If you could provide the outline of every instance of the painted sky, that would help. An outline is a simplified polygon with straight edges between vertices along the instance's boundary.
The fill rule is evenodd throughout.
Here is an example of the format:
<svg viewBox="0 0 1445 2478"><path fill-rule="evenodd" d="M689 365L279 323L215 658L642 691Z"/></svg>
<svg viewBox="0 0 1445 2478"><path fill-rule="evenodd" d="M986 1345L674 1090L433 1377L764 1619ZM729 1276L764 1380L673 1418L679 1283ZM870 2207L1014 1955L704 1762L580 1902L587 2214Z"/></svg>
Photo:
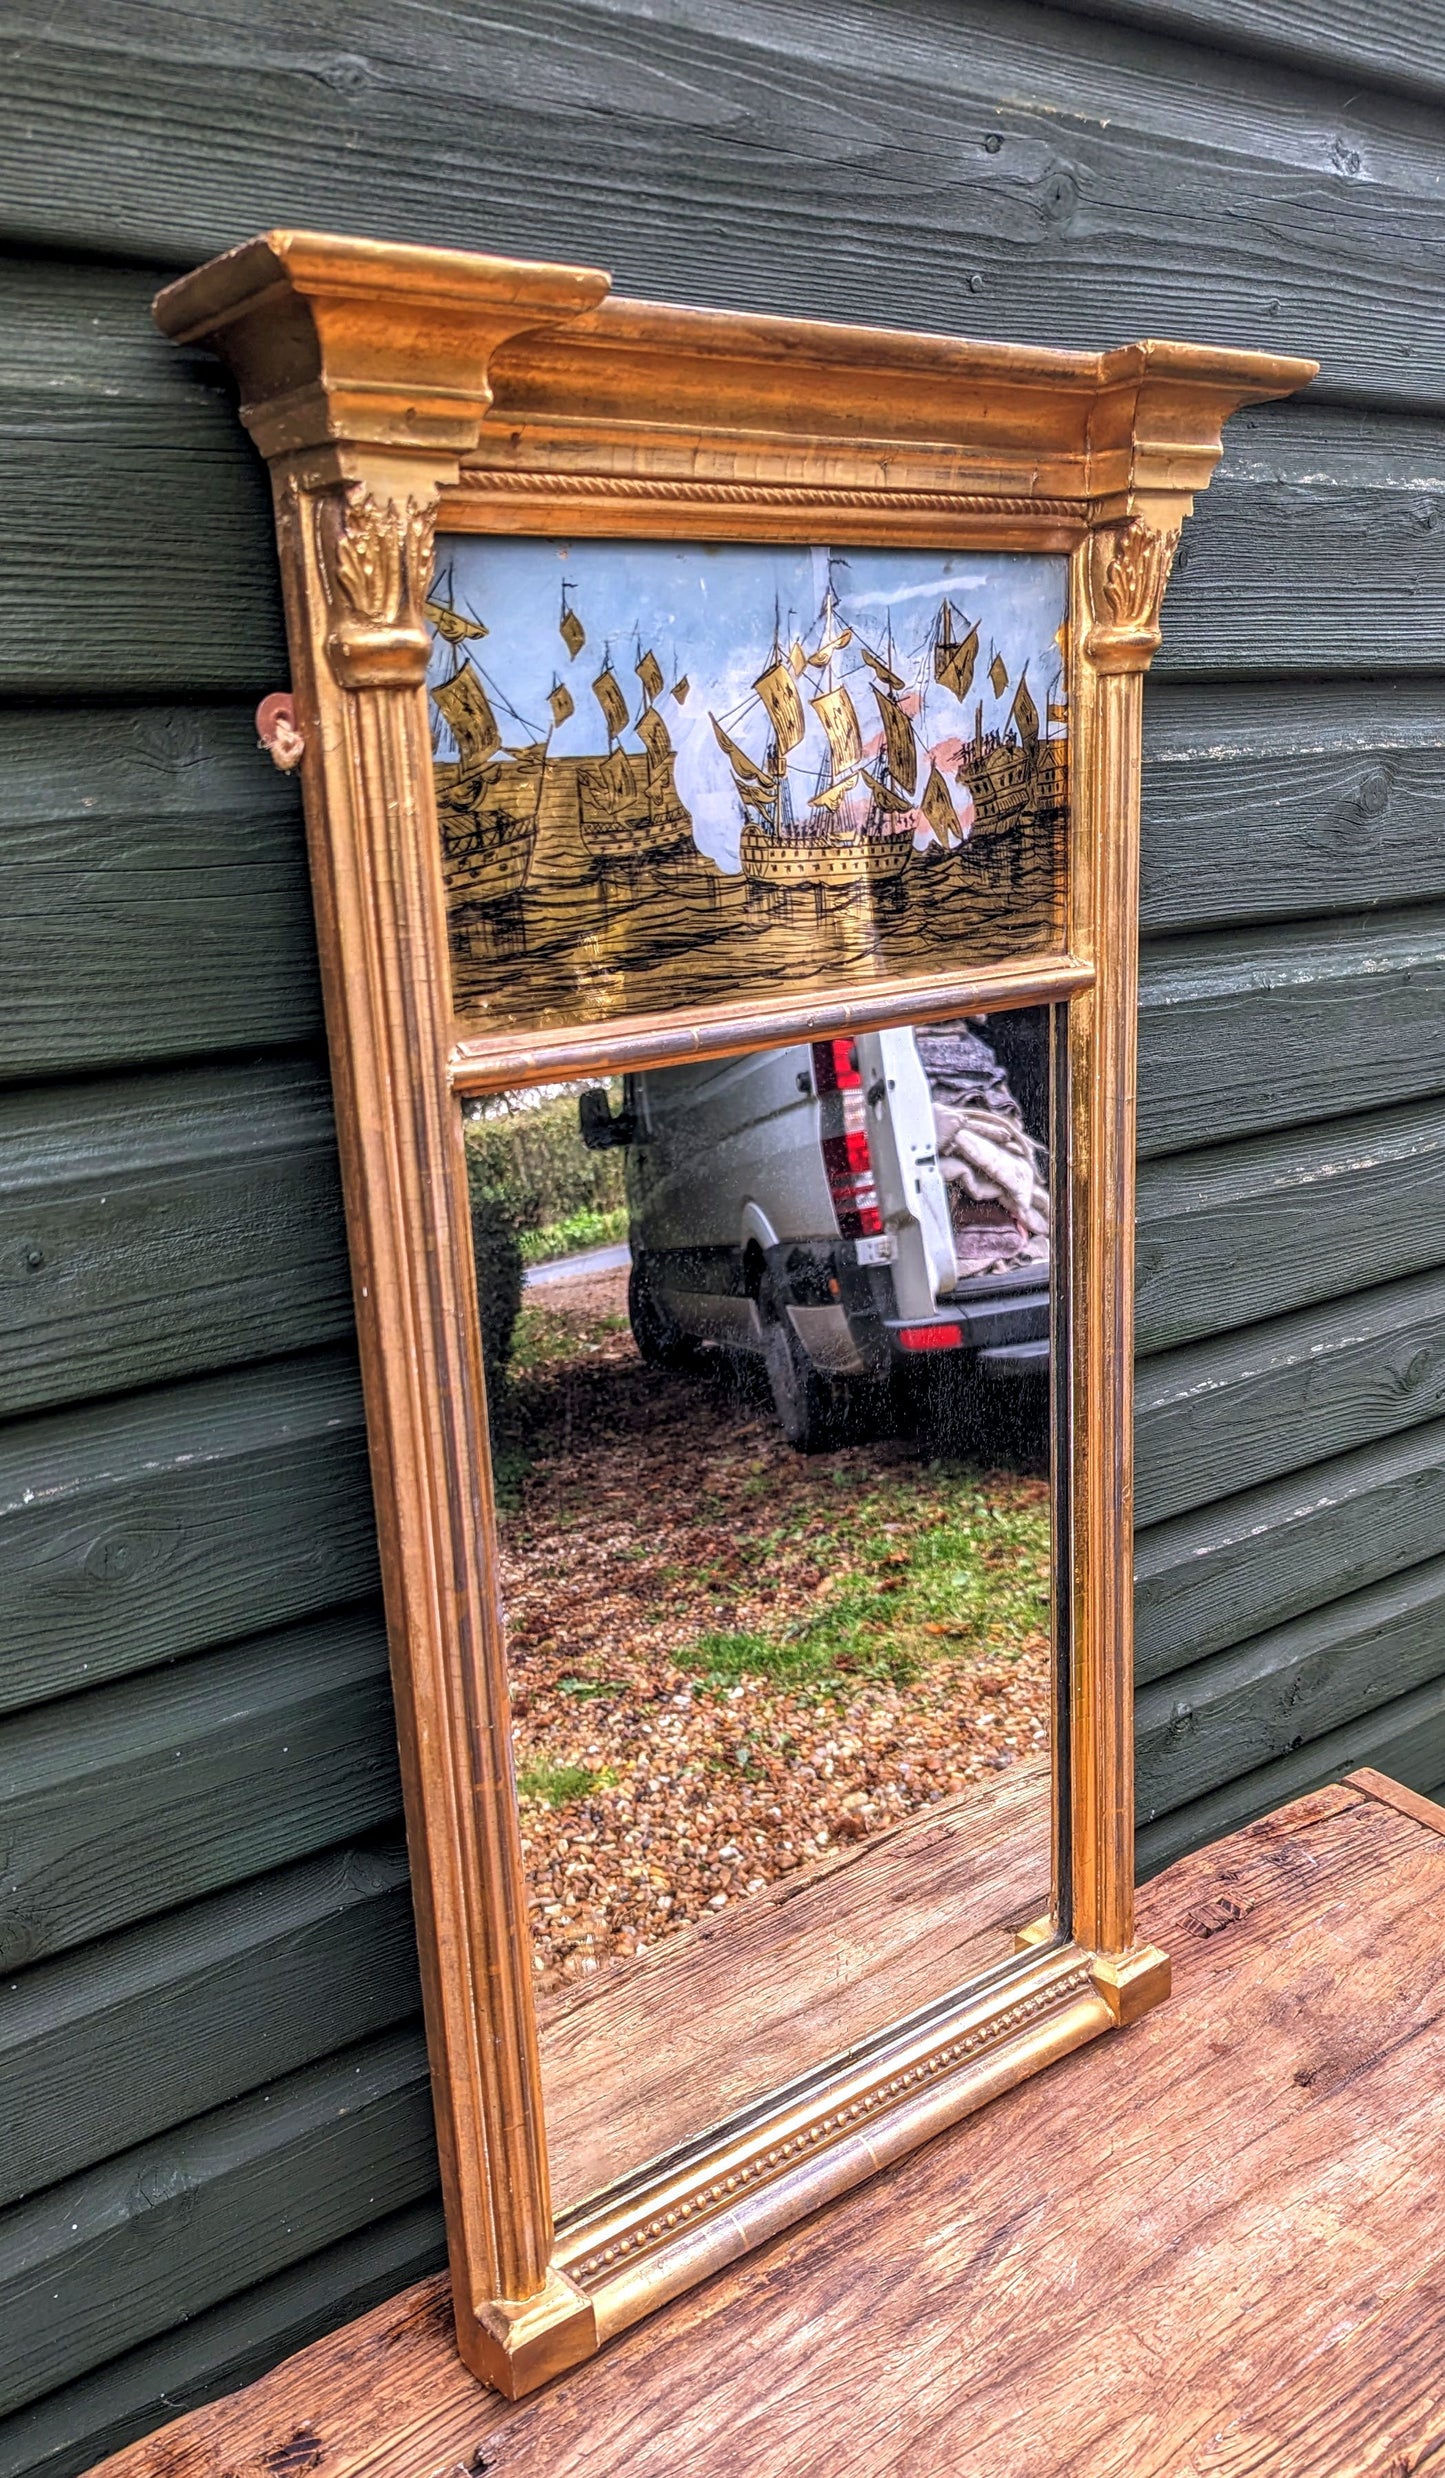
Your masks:
<svg viewBox="0 0 1445 2478"><path fill-rule="evenodd" d="M636 714L643 700L633 666L652 650L667 682L658 705L674 744L677 789L692 814L697 845L727 871L737 870L741 817L731 774L708 719L716 713L744 748L761 758L769 728L751 685L770 659L774 638L815 646L830 578L840 619L925 693L917 728L925 747L972 731L974 705L983 701L985 727L1002 725L1024 664L1038 709L1060 694L1057 634L1066 614L1067 560L1057 555L826 549L745 544L559 543L542 539L453 536L438 541L435 596L487 625L487 637L470 645L505 734L519 741L542 738L549 725L547 696L555 681L565 683L578 710L550 739L555 755L605 754L608 733L591 686L607 659ZM932 681L929 648L945 595L963 620L980 624L981 654L966 710ZM821 726L809 713L807 738L792 760L800 783L808 785L827 755ZM559 634L563 582L587 640L574 658ZM996 701L985 674L996 650L1009 673L1009 686ZM866 732L874 721L865 675L849 681ZM438 641L430 670L433 684L449 676L455 657ZM690 685L681 704L671 692L683 676ZM857 663L850 650L835 679ZM621 745L640 745L629 728Z"/></svg>

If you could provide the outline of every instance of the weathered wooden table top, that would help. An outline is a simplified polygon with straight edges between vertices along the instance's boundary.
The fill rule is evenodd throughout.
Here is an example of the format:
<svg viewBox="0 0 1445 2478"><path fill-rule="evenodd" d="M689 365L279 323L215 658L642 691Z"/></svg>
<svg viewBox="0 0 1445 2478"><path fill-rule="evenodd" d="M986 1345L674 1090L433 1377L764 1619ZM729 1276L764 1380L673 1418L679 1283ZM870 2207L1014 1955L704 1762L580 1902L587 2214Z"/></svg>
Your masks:
<svg viewBox="0 0 1445 2478"><path fill-rule="evenodd" d="M1174 1956L1175 1997L1120 2038L1096 2042L659 2315L539 2396L508 2405L462 2372L451 2344L445 2280L424 2282L224 2401L193 2413L103 2464L107 2478L584 2478L1087 2478L1415 2477L1445 2467L1445 1811L1364 1772L1181 1862L1142 1894L1142 1928Z"/></svg>

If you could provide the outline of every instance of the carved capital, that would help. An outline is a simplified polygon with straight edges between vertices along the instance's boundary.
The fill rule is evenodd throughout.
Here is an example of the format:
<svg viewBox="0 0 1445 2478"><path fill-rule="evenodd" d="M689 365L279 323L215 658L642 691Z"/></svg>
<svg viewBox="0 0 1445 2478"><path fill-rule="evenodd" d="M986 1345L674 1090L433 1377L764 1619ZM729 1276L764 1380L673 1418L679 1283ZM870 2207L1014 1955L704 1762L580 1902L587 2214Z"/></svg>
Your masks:
<svg viewBox="0 0 1445 2478"><path fill-rule="evenodd" d="M432 645L423 610L430 577L437 503L434 497L379 498L363 483L342 494L329 494L315 501L315 533L319 566L330 620L325 649L337 682L345 689L412 687L424 682Z"/></svg>
<svg viewBox="0 0 1445 2478"><path fill-rule="evenodd" d="M1099 671L1113 673L1145 670L1161 640L1159 613L1178 541L1178 527L1161 531L1136 514L1118 523L1101 527L1089 536L1086 569L1091 623L1085 639L1085 653Z"/></svg>

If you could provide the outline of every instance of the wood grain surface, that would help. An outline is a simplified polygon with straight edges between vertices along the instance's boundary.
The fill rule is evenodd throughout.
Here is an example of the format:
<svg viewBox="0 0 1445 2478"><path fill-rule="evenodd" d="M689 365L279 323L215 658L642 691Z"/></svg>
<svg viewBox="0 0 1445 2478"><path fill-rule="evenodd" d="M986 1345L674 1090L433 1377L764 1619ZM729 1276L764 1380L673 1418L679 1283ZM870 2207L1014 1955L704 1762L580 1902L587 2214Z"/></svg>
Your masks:
<svg viewBox="0 0 1445 2478"><path fill-rule="evenodd" d="M443 2281L425 2284L291 2361L250 2390L196 2414L104 2465L109 2478L271 2478L303 2453L316 2478L434 2478L459 2466L508 2478L581 2478L624 2467L631 2477L828 2478L848 2466L905 2478L1379 2478L1445 2466L1445 2401L1437 2350L1445 2261L1437 2198L1445 1971L1431 1912L1445 1896L1445 1812L1403 1807L1366 1777L1317 1794L1177 1866L1149 1892L1144 1925L1176 1955L1174 2000L1114 2043L1088 2049L671 2308L532 2401L508 2406L463 2375L450 2346Z"/></svg>
<svg viewBox="0 0 1445 2478"><path fill-rule="evenodd" d="M0 1710L16 1709L271 1626L279 1626L374 1593L378 1576L359 1382L353 1352L341 1347L35 1417L0 1434L0 1622L8 1647L0 1678Z"/></svg>
<svg viewBox="0 0 1445 2478"><path fill-rule="evenodd" d="M0 573L6 881L2 1073L28 1131L10 1151L1 1261L18 1416L3 1447L0 1688L26 1737L45 1700L88 1747L86 1704L147 1681L148 1764L194 1744L200 1670L262 1640L254 1687L284 1716L294 1627L371 1588L373 1518L358 1429L330 1423L349 1314L325 1109L193 1105L215 1061L265 1081L320 1022L295 793L254 750L254 701L285 679L263 478L212 363L165 346L148 321L156 277L277 218L608 263L631 292L1060 343L1172 333L1321 352L1326 374L1308 402L1239 427L1169 595L1170 643L1146 696L1143 876L1153 1157L1142 1173L1139 1516L1168 1526L1227 1501L1214 1528L1140 1540L1162 1661L1141 1697L1141 1860L1148 1869L1369 1753L1424 1787L1445 1778L1441 1698L1427 1676L1439 1533L1428 1476L1368 1451L1442 1416L1436 1269L1445 1259L1444 1120L1417 991L1414 908L1445 904L1445 739L1440 700L1440 42L1428 0L1018 0L748 0L736 9L559 0L545 14L317 0L302 27L280 0L98 0L82 14L15 0L0 34L8 104L0 153L0 460L13 479ZM279 1923L307 1911L317 1833L350 1850L373 1812L371 1696L331 1704L316 1799L303 1787L296 1855L273 1842L291 1786L240 1766L146 1909L143 1874L164 1836L163 1781L144 1820L129 1737L49 1807L44 1880L85 1886L95 1850L121 1871L115 1923L7 1982L23 2053L53 1996L57 2073L24 2111L24 2158L64 2179L82 2227L107 2208L103 2142L167 2156L196 2112L240 2108L402 1992L368 1898L296 1932L316 1966L314 2005ZM225 2296L200 2305L175 2253L165 2327L122 2345L100 2311L61 2371L0 2343L0 2368L37 2398L0 2420L0 2475L77 2472L101 2449L407 2279L439 2238L430 2198L324 2237L300 2148L277 2136L301 2257L276 2268L262 2180L230 2186ZM1291 1041L1293 999L1318 956L1317 1049ZM1207 941L1247 932L1247 972ZM1376 970L1372 909L1397 970ZM120 1200L114 1250L96 1197Z"/></svg>
<svg viewBox="0 0 1445 2478"><path fill-rule="evenodd" d="M13 1718L0 1741L0 1795L7 1823L0 1883L0 1967L17 1968L363 1831L397 1822L400 1794L384 1632L377 1611L345 1611L104 1686L78 1700L62 1698Z"/></svg>
<svg viewBox="0 0 1445 2478"><path fill-rule="evenodd" d="M1322 88L1316 76L1039 7L971 0L878 13L866 0L739 0L722 27L707 0L670 11L560 6L539 43L527 12L505 22L404 0L326 12L300 46L281 0L191 10L176 0L108 0L74 23L21 0L11 11L13 132L0 173L0 221L57 251L188 265L275 221L611 265L628 292L1050 342L1093 344L1101 334L1237 335L1318 355L1336 388L1428 404L1439 381L1434 259L1441 223L1434 123L1349 82Z"/></svg>
<svg viewBox="0 0 1445 2478"><path fill-rule="evenodd" d="M96 1948L60 1956L25 1973L0 2019L0 2201L10 2203L318 2059L419 2013L420 2000L404 1850L394 1838L317 1854L114 1934ZM55 2093L84 2087L90 2096L84 2110L57 2110Z"/></svg>
<svg viewBox="0 0 1445 2478"><path fill-rule="evenodd" d="M779 2088L1011 1956L1014 1930L1044 1915L1050 1900L1051 1796L1046 1766L1019 1762L995 1783L980 1784L839 1857L785 1879L741 1906L669 1938L657 1950L541 2007L541 2054L553 2196L559 2217L650 2161L680 2148Z"/></svg>

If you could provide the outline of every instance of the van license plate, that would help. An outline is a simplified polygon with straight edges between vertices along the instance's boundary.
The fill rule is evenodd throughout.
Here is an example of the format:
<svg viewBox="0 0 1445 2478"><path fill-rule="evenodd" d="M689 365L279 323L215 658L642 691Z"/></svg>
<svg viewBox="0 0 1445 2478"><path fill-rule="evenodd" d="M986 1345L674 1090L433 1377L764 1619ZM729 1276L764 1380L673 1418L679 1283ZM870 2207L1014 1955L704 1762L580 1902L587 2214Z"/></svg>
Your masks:
<svg viewBox="0 0 1445 2478"><path fill-rule="evenodd" d="M886 1233L878 1235L861 1237L855 1242L856 1260L859 1265L891 1264L896 1260L897 1250L896 1238L891 1234Z"/></svg>

